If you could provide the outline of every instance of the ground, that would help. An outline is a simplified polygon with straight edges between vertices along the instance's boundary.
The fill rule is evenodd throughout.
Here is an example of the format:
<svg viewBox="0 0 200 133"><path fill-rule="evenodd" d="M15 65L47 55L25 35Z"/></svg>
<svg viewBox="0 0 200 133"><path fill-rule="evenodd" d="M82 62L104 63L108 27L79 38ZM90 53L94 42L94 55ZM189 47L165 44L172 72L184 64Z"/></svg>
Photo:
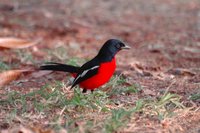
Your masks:
<svg viewBox="0 0 200 133"><path fill-rule="evenodd" d="M105 41L110 38L117 38L122 40L132 47L130 51L121 51L117 56L117 70L111 82L94 92L95 93L82 94L78 88L73 91L69 91L69 83L70 75L59 72L42 72L36 71L32 73L24 73L19 79L0 89L0 129L9 132L16 130L23 130L23 132L30 130L37 132L54 132L142 132L200 132L200 112L199 108L200 102L200 0L153 0L149 1L141 0L121 0L97 1L87 0L83 1L77 0L59 0L55 1L51 0L42 1L38 0L18 0L14 1L10 0L4 0L0 2L0 37L14 37L26 39L40 42L38 44L26 49L15 50L5 49L0 51L0 70L3 71L13 69L36 68L46 61L53 61L80 65L94 56Z"/></svg>

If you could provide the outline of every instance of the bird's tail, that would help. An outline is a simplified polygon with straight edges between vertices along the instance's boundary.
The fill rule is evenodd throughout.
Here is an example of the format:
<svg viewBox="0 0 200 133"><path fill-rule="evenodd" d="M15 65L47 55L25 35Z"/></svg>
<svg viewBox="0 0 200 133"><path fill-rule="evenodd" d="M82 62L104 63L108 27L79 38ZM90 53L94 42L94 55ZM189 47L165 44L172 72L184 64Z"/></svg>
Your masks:
<svg viewBox="0 0 200 133"><path fill-rule="evenodd" d="M58 63L50 62L46 63L46 64L39 67L39 70L47 70L60 71L72 73L78 73L78 71L80 67L78 67L70 65Z"/></svg>

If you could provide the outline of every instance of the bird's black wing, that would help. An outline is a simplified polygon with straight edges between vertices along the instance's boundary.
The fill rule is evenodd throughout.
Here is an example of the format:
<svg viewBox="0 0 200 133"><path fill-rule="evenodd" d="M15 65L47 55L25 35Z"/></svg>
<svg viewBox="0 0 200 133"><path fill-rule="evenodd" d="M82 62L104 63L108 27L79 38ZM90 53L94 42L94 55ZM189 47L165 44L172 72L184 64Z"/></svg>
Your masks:
<svg viewBox="0 0 200 133"><path fill-rule="evenodd" d="M39 70L49 70L60 71L74 73L78 73L80 68L81 67L78 67L70 65L58 63L50 62L49 62L44 65L40 66Z"/></svg>
<svg viewBox="0 0 200 133"><path fill-rule="evenodd" d="M80 68L78 73L72 84L72 87L70 88L72 88L83 81L84 81L92 77L98 73L98 71L100 64L98 59L96 58L95 58L90 61L86 63Z"/></svg>

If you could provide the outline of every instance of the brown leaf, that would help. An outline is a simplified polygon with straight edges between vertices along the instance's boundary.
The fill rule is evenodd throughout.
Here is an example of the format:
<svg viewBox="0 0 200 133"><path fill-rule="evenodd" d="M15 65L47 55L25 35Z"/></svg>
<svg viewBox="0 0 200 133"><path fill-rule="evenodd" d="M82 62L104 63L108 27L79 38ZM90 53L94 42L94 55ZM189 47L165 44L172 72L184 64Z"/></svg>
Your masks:
<svg viewBox="0 0 200 133"><path fill-rule="evenodd" d="M34 133L54 133L54 131L49 129L48 131L48 129L44 129L39 126L34 126L36 127L31 127L31 128L33 132Z"/></svg>
<svg viewBox="0 0 200 133"><path fill-rule="evenodd" d="M142 72L144 69L142 65L138 62L133 62L135 63L131 63L130 66L131 69L137 71L138 73L142 73Z"/></svg>
<svg viewBox="0 0 200 133"><path fill-rule="evenodd" d="M9 38L0 38L0 48L4 48L15 49L20 49L29 47L34 45L38 43L38 41L33 42L17 38L11 38L7 37Z"/></svg>
<svg viewBox="0 0 200 133"><path fill-rule="evenodd" d="M3 130L2 133L32 133L34 132L30 129L26 128L22 126L18 126L20 127L11 128L13 129Z"/></svg>
<svg viewBox="0 0 200 133"><path fill-rule="evenodd" d="M146 70L144 69L146 69L145 66L144 67L141 63L137 62L132 63L130 65L131 69L135 70L137 73L143 76L152 76L152 73Z"/></svg>
<svg viewBox="0 0 200 133"><path fill-rule="evenodd" d="M47 130L43 129L40 127L25 127L21 125L7 130L3 130L2 133L54 133L54 131L52 130Z"/></svg>
<svg viewBox="0 0 200 133"><path fill-rule="evenodd" d="M0 87L1 87L11 82L12 81L17 79L22 73L27 72L32 70L7 70L9 71L5 71L1 73L0 74L0 80L1 78L0 83Z"/></svg>
<svg viewBox="0 0 200 133"><path fill-rule="evenodd" d="M197 74L187 69L179 68L174 68L176 69L171 69L167 72L174 75L185 76L193 76Z"/></svg>

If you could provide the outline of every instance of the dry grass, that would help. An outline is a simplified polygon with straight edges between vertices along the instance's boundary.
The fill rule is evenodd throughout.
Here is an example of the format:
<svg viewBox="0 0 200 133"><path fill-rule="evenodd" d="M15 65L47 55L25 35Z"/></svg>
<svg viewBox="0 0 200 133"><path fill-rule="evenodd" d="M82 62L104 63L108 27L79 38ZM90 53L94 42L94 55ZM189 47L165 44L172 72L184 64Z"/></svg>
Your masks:
<svg viewBox="0 0 200 133"><path fill-rule="evenodd" d="M1 128L8 128L12 129L13 125L29 125L36 128L54 129L57 132L65 130L68 132L97 132L136 131L141 131L149 127L153 127L152 123L156 123L159 125L159 130L169 130L175 121L181 118L184 111L187 110L187 114L197 115L194 113L198 113L198 109L194 110L185 107L181 101L181 97L177 94L165 93L156 98L151 97L136 99L130 105L130 101L121 101L118 99L124 95L128 97L139 94L139 88L123 85L127 80L121 77L116 76L112 79L111 83L103 87L106 88L111 86L109 85L114 85L111 91L103 92L105 91L98 90L93 93L86 94L82 94L80 89L76 88L74 91L69 91L65 84L57 81L49 85L44 85L41 89L23 94L20 92L14 91L10 91L2 95L1 96L0 105L1 109L0 114L1 118ZM183 128L184 123L179 122L177 126ZM142 127L137 125L142 121L145 121ZM113 95L118 95L118 97L113 97ZM157 130L156 128L152 128L152 130ZM168 127L164 127L166 123ZM151 123L149 126L148 123Z"/></svg>

